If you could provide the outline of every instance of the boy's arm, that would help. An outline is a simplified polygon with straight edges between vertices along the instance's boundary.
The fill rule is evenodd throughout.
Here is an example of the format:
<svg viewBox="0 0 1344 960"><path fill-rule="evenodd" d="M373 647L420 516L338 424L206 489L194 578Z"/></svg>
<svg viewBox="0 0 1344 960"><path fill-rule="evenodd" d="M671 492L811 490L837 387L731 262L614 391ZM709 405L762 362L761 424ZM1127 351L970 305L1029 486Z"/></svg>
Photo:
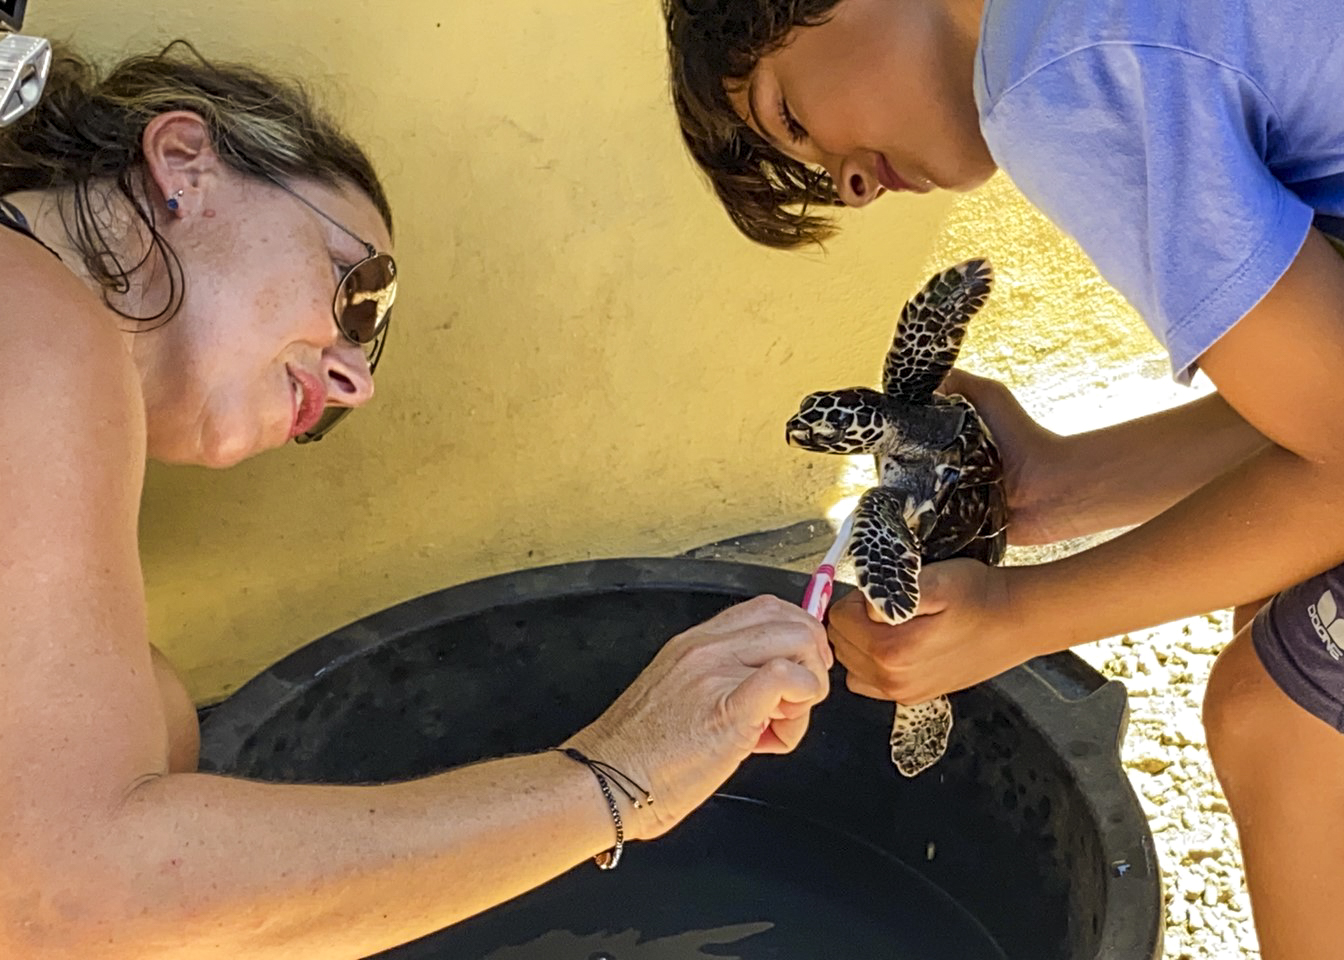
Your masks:
<svg viewBox="0 0 1344 960"><path fill-rule="evenodd" d="M1130 526L1147 521L1267 445L1268 441L1217 393L1173 409L1069 438L1055 513L1061 525L1062 539Z"/></svg>
<svg viewBox="0 0 1344 960"><path fill-rule="evenodd" d="M1050 543L1142 523L1155 516L1269 443L1216 393L1142 418L1074 435L1057 435L1041 427L1017 402L1004 384L957 370L949 378L944 390L968 396L988 423L1004 457L1011 516L1008 539L1015 544Z"/></svg>
<svg viewBox="0 0 1344 960"><path fill-rule="evenodd" d="M1034 656L1191 615L1260 599L1344 561L1344 376L1344 263L1320 233L1312 232L1290 269L1258 306L1202 356L1201 365L1231 407L1273 442L1145 524L1077 555L1037 566L992 568L964 559L928 565L921 574L919 617L894 627L869 623L857 601L838 604L831 614L831 636L856 692L914 703L970 686Z"/></svg>
<svg viewBox="0 0 1344 960"><path fill-rule="evenodd" d="M1344 263L1320 233L1312 232L1294 263L1268 296L1201 358L1201 364L1230 406L1273 443L1149 522L1100 547L1056 563L1018 571L1011 584L1015 604L1052 638L1048 645L1056 648L1264 597L1344 561L1344 325Z"/></svg>

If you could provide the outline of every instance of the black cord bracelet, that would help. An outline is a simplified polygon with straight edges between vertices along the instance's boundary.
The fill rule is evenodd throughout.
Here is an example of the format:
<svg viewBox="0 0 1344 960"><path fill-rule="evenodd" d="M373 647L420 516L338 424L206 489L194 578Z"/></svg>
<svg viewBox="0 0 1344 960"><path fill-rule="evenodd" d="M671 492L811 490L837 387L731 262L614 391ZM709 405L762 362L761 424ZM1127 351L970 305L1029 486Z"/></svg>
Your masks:
<svg viewBox="0 0 1344 960"><path fill-rule="evenodd" d="M608 806L616 832L616 843L612 849L599 854L594 859L599 868L605 870L615 869L620 860L624 845L624 828L618 805L611 788L612 783L628 798L636 809L654 802L653 795L627 775L608 764L590 759L576 748L558 747L552 749L587 767L594 775Z"/></svg>

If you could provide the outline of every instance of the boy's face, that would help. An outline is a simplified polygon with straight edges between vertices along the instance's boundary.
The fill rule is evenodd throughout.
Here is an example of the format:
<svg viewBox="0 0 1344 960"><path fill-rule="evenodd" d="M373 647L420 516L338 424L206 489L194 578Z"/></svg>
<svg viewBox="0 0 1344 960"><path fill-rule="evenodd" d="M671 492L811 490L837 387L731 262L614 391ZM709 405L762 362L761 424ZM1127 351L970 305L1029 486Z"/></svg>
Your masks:
<svg viewBox="0 0 1344 960"><path fill-rule="evenodd" d="M973 91L973 69L983 0L840 0L827 23L793 30L783 47L761 60L746 84L729 87L730 100L744 121L792 159L827 170L845 204L862 207L886 190L970 189L983 183L996 169L980 133Z"/></svg>

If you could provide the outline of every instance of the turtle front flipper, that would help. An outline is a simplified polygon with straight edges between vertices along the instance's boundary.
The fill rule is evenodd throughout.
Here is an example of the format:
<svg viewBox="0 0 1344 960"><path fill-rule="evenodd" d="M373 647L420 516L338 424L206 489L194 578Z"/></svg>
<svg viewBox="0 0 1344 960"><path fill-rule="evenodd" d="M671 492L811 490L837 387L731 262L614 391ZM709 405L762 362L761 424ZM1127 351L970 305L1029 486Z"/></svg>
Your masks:
<svg viewBox="0 0 1344 960"><path fill-rule="evenodd" d="M987 260L975 258L938 273L903 307L895 337L884 364L883 389L888 395L916 403L927 403L954 365L971 318L986 302L992 287L992 270Z"/></svg>
<svg viewBox="0 0 1344 960"><path fill-rule="evenodd" d="M936 763L946 752L953 723L952 709L947 697L941 696L929 701L914 705L897 704L890 741L892 761L902 775L908 778L916 776Z"/></svg>
<svg viewBox="0 0 1344 960"><path fill-rule="evenodd" d="M900 495L890 487L875 487L866 491L861 497L855 511L853 531L848 550L854 563L858 587L871 604L888 623L899 623L913 616L918 600L918 578L921 561L917 543L906 520Z"/></svg>

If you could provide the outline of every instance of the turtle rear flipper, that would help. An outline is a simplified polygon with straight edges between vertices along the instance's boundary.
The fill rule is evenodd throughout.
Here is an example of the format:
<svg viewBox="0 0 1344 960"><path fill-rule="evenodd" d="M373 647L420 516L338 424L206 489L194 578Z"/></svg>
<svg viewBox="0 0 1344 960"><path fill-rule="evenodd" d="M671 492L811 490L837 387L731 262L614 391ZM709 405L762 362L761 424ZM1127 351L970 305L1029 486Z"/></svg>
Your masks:
<svg viewBox="0 0 1344 960"><path fill-rule="evenodd" d="M940 522L933 540L925 542L925 555L945 558L953 556L971 557L990 565L998 565L1005 557L1007 542L1008 507L1002 483L977 485L960 491L959 501L955 505L960 516L951 528L975 532L960 544L945 542L955 538L938 538L945 528Z"/></svg>
<svg viewBox="0 0 1344 960"><path fill-rule="evenodd" d="M945 696L924 703L911 705L897 704L890 741L892 762L904 777L914 777L936 763L946 751L953 722L953 717L950 702Z"/></svg>
<svg viewBox="0 0 1344 960"><path fill-rule="evenodd" d="M981 558L990 565L997 565L1002 561L1006 552L1008 511L1006 496L1000 484L989 488L989 503L981 529L978 534L979 541L984 544L985 555Z"/></svg>
<svg viewBox="0 0 1344 960"><path fill-rule="evenodd" d="M971 317L984 305L992 287L992 271L987 259L974 259L954 266L936 275L903 307L895 337L884 364L883 391L891 396L917 403L927 403L955 363Z"/></svg>
<svg viewBox="0 0 1344 960"><path fill-rule="evenodd" d="M900 623L913 616L918 602L918 577L921 563L918 546L904 515L902 497L891 487L875 487L864 492L855 510L853 533L847 550L854 563L858 587L876 611L889 623Z"/></svg>
<svg viewBox="0 0 1344 960"><path fill-rule="evenodd" d="M994 565L1002 559L1002 543L996 549L993 541L1005 541L1003 520L1006 514L1001 487L981 485L960 489L944 511L929 535L922 540L923 556L927 563L959 557L970 557Z"/></svg>
<svg viewBox="0 0 1344 960"><path fill-rule="evenodd" d="M954 401L946 405L962 411L964 427L955 441L955 457L962 471L964 482L968 484L999 484L1004 472L1002 460L988 426L973 407L959 395L953 395L947 399Z"/></svg>

